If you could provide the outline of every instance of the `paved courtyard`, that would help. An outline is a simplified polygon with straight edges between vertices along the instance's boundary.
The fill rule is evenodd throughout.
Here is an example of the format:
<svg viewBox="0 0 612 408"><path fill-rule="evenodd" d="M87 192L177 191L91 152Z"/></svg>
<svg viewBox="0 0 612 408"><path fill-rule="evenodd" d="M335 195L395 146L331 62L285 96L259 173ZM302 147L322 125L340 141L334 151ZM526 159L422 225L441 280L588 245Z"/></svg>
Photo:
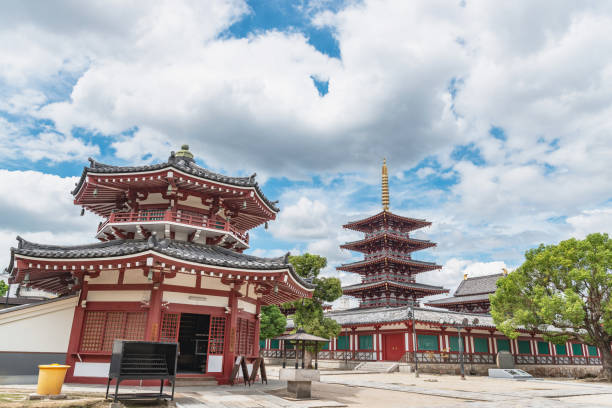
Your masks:
<svg viewBox="0 0 612 408"><path fill-rule="evenodd" d="M388 374L329 371L322 372L321 382L313 384L313 399L302 401L293 400L284 390L285 384L277 380L278 367L269 367L269 385L256 384L250 387L244 385L208 387L177 387L175 405L180 408L230 408L261 407L282 408L349 407L493 407L497 408L526 407L612 407L612 384L583 382L578 380L539 379L527 381L508 380L483 377L468 377L464 382L456 376L422 375L419 379L408 373L394 373ZM67 385L63 391L75 395L87 395L96 404L87 406L103 407L109 405L102 402L103 386ZM25 393L32 392L36 386L2 386L0 393L18 389ZM122 392L142 392L150 389L122 387ZM0 406L30 406L4 403Z"/></svg>

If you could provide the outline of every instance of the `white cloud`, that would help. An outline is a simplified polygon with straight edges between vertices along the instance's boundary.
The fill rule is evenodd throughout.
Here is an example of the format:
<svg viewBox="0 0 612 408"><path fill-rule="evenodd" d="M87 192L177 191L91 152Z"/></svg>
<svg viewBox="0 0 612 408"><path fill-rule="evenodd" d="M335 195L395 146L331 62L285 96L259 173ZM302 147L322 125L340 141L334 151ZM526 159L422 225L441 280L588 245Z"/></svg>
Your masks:
<svg viewBox="0 0 612 408"><path fill-rule="evenodd" d="M471 277L475 277L501 273L504 268L508 269L507 265L503 262L499 261L487 262L476 262L472 260L456 258L451 258L445 262L441 270L421 274L417 276L417 282L425 283L429 284L442 286L449 290L449 295L439 295L427 297L427 300L430 300L447 296L452 295L464 278L464 273Z"/></svg>
<svg viewBox="0 0 612 408"><path fill-rule="evenodd" d="M612 112L612 10L605 2L539 2L517 1L503 5L474 0L462 7L439 1L352 1L337 12L323 11L313 18L314 25L330 27L339 44L341 60L321 54L298 32L263 31L244 39L228 38L222 31L250 11L245 1L157 2L144 8L140 2L91 2L84 8L67 1L47 6L7 3L0 6L0 80L3 84L0 110L54 121L36 136L27 133L34 119L13 122L0 118L0 157L61 162L99 154L97 145L70 134L75 125L103 134L118 159L135 162L164 159L183 142L207 165L232 173L256 170L264 180L272 175L302 181L317 173L324 187L289 189L281 195L282 211L270 231L275 238L296 242L297 250L324 253L333 265L357 257L337 249L342 242L358 238L340 227L349 218L371 215L379 205L361 203L360 189L377 182L380 160L385 155L402 191L392 191L392 210L435 222L430 230L418 235L439 241L437 251L424 254L447 264L452 259L501 259L511 264L520 263L523 251L541 242L557 242L572 235L582 236L594 230L610 231L609 207ZM450 154L457 146L470 144L484 162L478 166ZM417 180L402 179L404 172L428 156L441 165L417 170ZM69 96L58 102L51 87L68 76ZM310 76L329 80L329 93L320 98ZM493 125L503 128L507 140L493 139L488 132ZM434 183L436 178L449 180L455 177L459 183L443 189Z"/></svg>
<svg viewBox="0 0 612 408"><path fill-rule="evenodd" d="M70 192L78 179L73 177L65 178L33 171L14 171L0 170L0 189L7 193L0 195L0 264L3 268L7 266L10 255L9 248L17 245L16 236L20 235L26 240L48 244L79 244L95 242L94 236L96 228L100 218L88 213L83 217L79 216L80 209L74 206Z"/></svg>
<svg viewBox="0 0 612 408"><path fill-rule="evenodd" d="M592 233L605 233L612 234L612 208L602 208L604 209L588 210L583 211L579 214L568 218L566 222L573 227L574 231L572 235L580 240Z"/></svg>

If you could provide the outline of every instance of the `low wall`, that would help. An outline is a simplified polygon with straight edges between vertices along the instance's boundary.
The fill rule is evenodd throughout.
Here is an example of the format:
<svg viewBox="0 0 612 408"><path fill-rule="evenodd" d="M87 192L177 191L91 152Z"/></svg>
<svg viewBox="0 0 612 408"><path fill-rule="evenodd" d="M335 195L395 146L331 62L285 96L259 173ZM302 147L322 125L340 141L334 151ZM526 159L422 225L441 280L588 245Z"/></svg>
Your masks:
<svg viewBox="0 0 612 408"><path fill-rule="evenodd" d="M34 353L12 352L0 352L0 384L36 384L38 376L38 365L55 363L64 364L66 360L66 353Z"/></svg>
<svg viewBox="0 0 612 408"><path fill-rule="evenodd" d="M595 377L599 375L602 368L600 365L525 365L519 364L514 367L525 371L536 377L555 377L576 378ZM419 372L426 373L456 375L460 374L460 364L447 364L419 363ZM362 362L351 360L319 360L318 364L320 369L352 370ZM488 376L488 368L498 368L493 364L473 364L467 363L465 366L465 371L467 375ZM264 358L267 365L282 365L282 359L278 358ZM399 366L399 372L412 372L412 363L404 363ZM293 367L295 360L287 360L287 367Z"/></svg>
<svg viewBox="0 0 612 408"><path fill-rule="evenodd" d="M348 360L349 361L339 360L319 360L318 365L319 369L331 369L346 370L350 370L354 369L357 365L361 363L360 361ZM279 358L264 358L266 365L282 365L283 359ZM292 360L287 360L287 367L294 367L295 361L294 359ZM314 359L312 363L314 367ZM301 359L300 362L301 365Z"/></svg>
<svg viewBox="0 0 612 408"><path fill-rule="evenodd" d="M554 377L577 378L594 377L598 375L603 367L596 365L519 365L514 366L529 373L535 377ZM446 374L451 374L460 375L460 366L451 364L441 364L419 363L419 372L425 373ZM464 365L466 374L488 376L488 368L497 368L497 365L481 364L468 364Z"/></svg>

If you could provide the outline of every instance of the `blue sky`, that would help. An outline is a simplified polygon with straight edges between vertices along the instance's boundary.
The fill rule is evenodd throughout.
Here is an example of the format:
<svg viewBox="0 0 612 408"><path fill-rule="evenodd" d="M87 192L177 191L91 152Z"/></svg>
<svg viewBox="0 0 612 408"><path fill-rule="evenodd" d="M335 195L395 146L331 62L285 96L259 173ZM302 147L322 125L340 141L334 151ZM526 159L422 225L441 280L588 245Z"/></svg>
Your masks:
<svg viewBox="0 0 612 408"><path fill-rule="evenodd" d="M0 179L6 192L0 200L0 256L5 264L16 234L37 241L65 244L91 242L98 219L90 215L79 217L68 193L89 157L115 164L160 162L186 142L201 165L226 174L249 175L255 171L268 198L280 200L281 213L268 230L260 228L252 233L252 253L263 256L309 251L329 258L327 274L336 275L334 266L357 259L360 255L339 250L338 245L359 236L341 228L341 224L380 211L380 164L386 156L390 170L391 210L400 214L430 220L434 225L416 235L438 242L438 247L414 256L442 264L444 270L419 278L424 282L453 286L465 272L476 276L521 264L523 251L540 244L612 229L611 125L612 73L612 11L606 5L520 1L498 7L482 1L455 2L417 1L265 1L219 0L204 4L184 2L132 3L93 1L83 5L61 0L45 5L18 3L0 5L0 53L4 56L0 72ZM347 284L357 277L338 274Z"/></svg>

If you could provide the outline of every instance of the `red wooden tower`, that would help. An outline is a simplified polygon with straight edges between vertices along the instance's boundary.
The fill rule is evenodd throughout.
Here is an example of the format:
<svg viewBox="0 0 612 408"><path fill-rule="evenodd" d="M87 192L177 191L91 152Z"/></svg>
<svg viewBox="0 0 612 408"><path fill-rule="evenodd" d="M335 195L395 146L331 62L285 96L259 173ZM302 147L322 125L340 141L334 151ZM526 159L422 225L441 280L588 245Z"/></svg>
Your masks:
<svg viewBox="0 0 612 408"><path fill-rule="evenodd" d="M382 170L382 199L383 211L371 217L346 224L345 228L365 233L364 239L346 243L341 248L365 253L365 258L357 262L341 265L337 270L358 273L362 276L362 283L343 287L343 294L360 298L360 308L389 307L415 305L420 297L449 292L442 287L416 283L415 276L420 273L442 268L434 263L420 261L412 259L411 252L436 246L433 242L411 238L411 232L432 224L424 220L405 217L394 214L389 211L389 198L387 166L385 161Z"/></svg>
<svg viewBox="0 0 612 408"><path fill-rule="evenodd" d="M56 351L66 352L66 362L71 365L67 379L73 382L102 382L107 375L113 339L177 341L181 347L178 368L179 374L213 376L221 383L228 382L236 355L253 358L258 356L259 324L260 307L312 296L313 286L299 277L288 262L288 256L277 258L261 258L241 253L249 244L248 230L275 219L278 209L261 191L254 177L230 177L212 172L197 165L186 145L181 151L171 154L167 162L143 166L114 166L91 161L73 192L75 204L102 217L95 236L102 242L88 245L62 246L37 244L18 238L19 246L11 249L10 282L55 293L74 309L71 332L53 333L57 340ZM36 333L37 325L31 324L29 336L45 336Z"/></svg>

